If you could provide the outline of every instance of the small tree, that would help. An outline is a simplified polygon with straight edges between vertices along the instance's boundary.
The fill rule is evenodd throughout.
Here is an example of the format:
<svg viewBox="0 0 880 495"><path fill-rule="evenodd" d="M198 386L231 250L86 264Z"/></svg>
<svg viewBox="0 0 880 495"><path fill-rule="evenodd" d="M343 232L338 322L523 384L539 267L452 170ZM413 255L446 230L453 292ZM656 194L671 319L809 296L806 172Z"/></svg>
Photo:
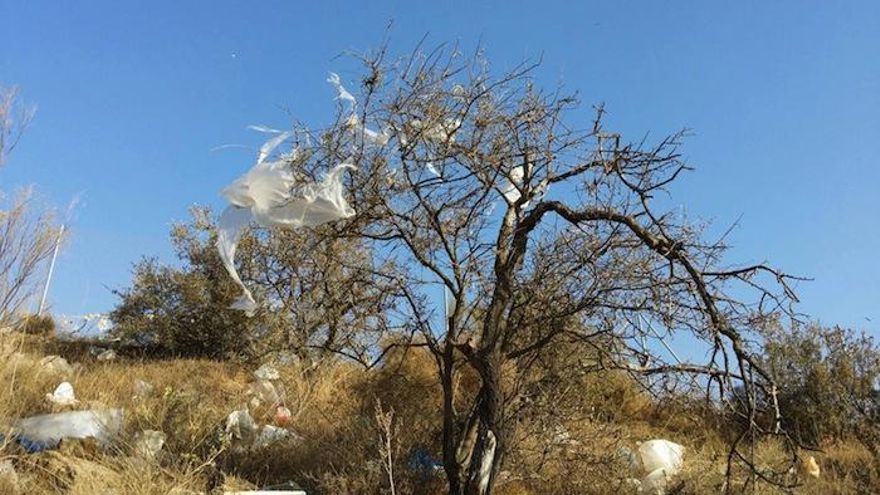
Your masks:
<svg viewBox="0 0 880 495"><path fill-rule="evenodd" d="M50 257L60 234L54 220L53 212L37 205L32 189L26 188L9 197L0 189L0 325L18 317L39 287L38 278L46 260ZM15 147L33 115L33 109L22 105L17 99L17 88L0 88L0 168L4 165L9 154Z"/></svg>
<svg viewBox="0 0 880 495"><path fill-rule="evenodd" d="M16 146L25 130L31 122L35 112L35 108L26 106L21 104L18 98L18 88L14 86L10 87L0 87L0 168L4 165L8 155Z"/></svg>
<svg viewBox="0 0 880 495"><path fill-rule="evenodd" d="M162 265L152 258L146 258L135 265L132 286L117 292L121 300L111 314L114 335L145 345L162 354L218 358L229 357L247 358L262 357L274 351L296 351L305 357L309 349L331 349L365 362L371 358L365 353L377 343L370 340L367 328L385 321L387 284L371 279L369 265L371 258L354 240L324 235L315 240L301 233L276 230L254 229L244 236L239 246L242 278L257 289L257 295L270 306L249 319L230 307L239 290L230 280L215 247L215 222L210 209L193 208L191 222L172 227L171 239L181 266Z"/></svg>
<svg viewBox="0 0 880 495"><path fill-rule="evenodd" d="M725 391L740 383L748 396L745 427L731 446L730 466L743 461L750 467L748 445L764 434L783 435L775 381L746 339L758 322L790 313L789 276L765 264L730 268L723 264L724 240L706 240L699 225L656 199L689 168L678 153L682 132L653 143L628 141L602 127L602 107L587 125L570 124L569 114L577 107L577 99L558 91L544 92L530 78L537 64L524 64L494 78L480 52L470 57L442 48L394 60L383 50L363 57L366 69L356 100L339 87L341 104L334 124L315 132L299 128L305 160L295 164L297 173L308 179L344 161L359 167L348 186L357 216L336 225L337 234L367 241L380 276L394 281L401 313L395 317L419 336L408 344L428 348L434 357L443 393L443 461L450 493L489 493L507 452L519 416L530 410L517 377L562 342L577 342L594 350L601 366L645 374L687 373L707 376L712 397L725 397ZM672 332L689 332L711 348L708 363L665 364L640 344L647 332L643 320ZM465 370L479 376L480 384L471 394L458 389L458 378ZM430 300L439 298L438 284L450 302L440 315ZM771 399L766 404L756 399L762 393Z"/></svg>
<svg viewBox="0 0 880 495"><path fill-rule="evenodd" d="M795 326L788 330L775 326L765 332L765 364L780 386L779 402L785 427L804 444L816 446L829 439L856 439L865 443L876 455L880 455L880 351L871 337L838 327L828 328L813 324Z"/></svg>

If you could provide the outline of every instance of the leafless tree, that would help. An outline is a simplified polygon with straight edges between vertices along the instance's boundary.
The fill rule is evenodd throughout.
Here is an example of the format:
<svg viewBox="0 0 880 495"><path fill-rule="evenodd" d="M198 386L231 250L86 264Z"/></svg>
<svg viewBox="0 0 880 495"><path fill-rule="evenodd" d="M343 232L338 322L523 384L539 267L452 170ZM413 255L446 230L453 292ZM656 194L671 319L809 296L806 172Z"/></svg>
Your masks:
<svg viewBox="0 0 880 495"><path fill-rule="evenodd" d="M24 131L30 123L35 112L35 108L23 105L18 98L18 87L0 87L0 168L4 165L7 156L16 146Z"/></svg>
<svg viewBox="0 0 880 495"><path fill-rule="evenodd" d="M41 207L36 203L32 189L27 188L9 198L0 190L0 324L5 323L20 313L38 287L37 280L44 263L51 254L59 233L55 225L52 211ZM0 88L0 167L4 164L8 155L15 147L33 115L33 108L24 107L17 99L18 93L16 88Z"/></svg>
<svg viewBox="0 0 880 495"><path fill-rule="evenodd" d="M385 340L385 344L425 346L434 356L443 393L443 462L450 493L490 494L519 417L530 409L520 376L560 343L579 343L590 350L600 366L645 376L680 373L702 376L709 400L724 399L735 385L745 389L745 428L730 450L730 465L750 462L748 447L760 435L785 435L780 426L775 383L756 357L748 338L753 327L766 319L793 314L792 277L768 265L726 266L724 239L706 239L700 224L669 205L668 187L689 170L678 152L684 133L680 132L654 142L631 142L604 128L601 105L584 125L573 124L579 101L561 90L543 91L531 78L538 63L524 63L494 78L480 50L466 56L456 47L442 46L394 60L382 49L362 57L366 69L353 108L341 102L335 123L310 134L311 149L299 172L311 178L337 163L348 162L359 167L348 185L358 215L332 227L334 235L369 239L377 277L387 277L401 301L394 318L416 338ZM649 325L667 332L687 332L704 341L711 351L707 363L663 363L643 344ZM481 385L470 395L458 386L464 371L478 375ZM445 308L435 302L449 298ZM387 347L374 351L378 359Z"/></svg>

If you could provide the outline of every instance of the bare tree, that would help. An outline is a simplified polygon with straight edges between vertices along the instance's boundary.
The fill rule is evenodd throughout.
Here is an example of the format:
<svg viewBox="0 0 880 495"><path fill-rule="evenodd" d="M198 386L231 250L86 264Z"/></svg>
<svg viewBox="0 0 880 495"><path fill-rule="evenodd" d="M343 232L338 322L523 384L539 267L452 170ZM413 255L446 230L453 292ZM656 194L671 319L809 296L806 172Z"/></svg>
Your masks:
<svg viewBox="0 0 880 495"><path fill-rule="evenodd" d="M667 188L689 169L677 152L684 133L677 133L656 142L630 142L602 127L602 107L583 126L572 125L578 99L559 90L539 90L531 77L538 64L526 63L494 78L480 51L465 57L457 47L440 47L432 51L417 50L403 59L390 59L384 49L362 57L366 70L355 105L341 104L334 124L310 133L308 157L297 170L307 178L344 161L359 167L348 186L358 215L333 227L333 234L370 240L376 275L394 281L399 313L392 318L416 337L383 341L428 348L434 357L443 393L443 462L450 493L490 494L520 416L530 409L521 378L540 358L563 342L588 347L604 369L620 369L643 376L678 373L702 376L708 398L723 398L735 384L745 389L744 430L730 450L730 466L751 462L747 446L760 435L782 435L775 383L754 354L747 337L760 321L792 314L790 276L766 264L735 267L724 265L725 239L707 240L700 225L668 205ZM705 363L663 363L642 343L648 331L642 321L669 332L687 332L704 341L711 351ZM457 385L464 371L479 375L480 386L471 394ZM440 294L449 304L438 312ZM341 100L354 100L340 89ZM379 359L388 346L374 351Z"/></svg>
<svg viewBox="0 0 880 495"><path fill-rule="evenodd" d="M0 87L0 167L3 166L9 153L15 148L24 131L30 123L35 112L35 108L21 104L18 98L18 88L14 86L10 87Z"/></svg>
<svg viewBox="0 0 880 495"><path fill-rule="evenodd" d="M38 287L38 278L44 263L52 253L59 231L55 225L52 211L40 207L36 204L32 189L26 188L9 198L0 190L0 323L5 323L20 313ZM22 106L17 99L18 93L17 88L0 88L0 167L4 164L8 155L15 147L34 114L33 108Z"/></svg>
<svg viewBox="0 0 880 495"><path fill-rule="evenodd" d="M59 232L55 226L52 212L41 208L36 204L31 189L24 189L8 200L1 197L0 210L0 323L4 323L20 315L31 298L39 288L39 275L43 273L44 263L52 254Z"/></svg>

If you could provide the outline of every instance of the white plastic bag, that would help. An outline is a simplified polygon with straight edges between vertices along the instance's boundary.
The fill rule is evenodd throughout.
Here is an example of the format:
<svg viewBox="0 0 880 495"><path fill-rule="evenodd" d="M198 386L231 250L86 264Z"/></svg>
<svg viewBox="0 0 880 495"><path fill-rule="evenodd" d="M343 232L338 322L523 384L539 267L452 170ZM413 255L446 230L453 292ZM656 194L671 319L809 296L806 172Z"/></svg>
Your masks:
<svg viewBox="0 0 880 495"><path fill-rule="evenodd" d="M165 433L155 430L145 430L135 436L134 443L134 452L144 458L155 459L163 447L167 437Z"/></svg>
<svg viewBox="0 0 880 495"><path fill-rule="evenodd" d="M70 383L65 381L58 385L52 394L46 394L48 400L55 404L63 406L71 406L75 405L79 402L75 397L74 389Z"/></svg>
<svg viewBox="0 0 880 495"><path fill-rule="evenodd" d="M355 169L352 165L343 163L331 169L322 182L304 185L296 196L292 188L294 181L292 174L283 162L258 162L253 168L222 191L222 195L232 203L221 215L218 225L217 247L225 267L232 278L242 289L242 295L231 306L246 312L249 316L253 314L257 306L252 294L242 281L234 265L235 250L244 228L253 220L266 227L283 227L288 228L313 227L329 222L353 216L354 212L343 196L342 175L346 169Z"/></svg>
<svg viewBox="0 0 880 495"><path fill-rule="evenodd" d="M661 439L657 439L643 442L639 447L639 453L644 471L650 473L659 469L664 469L668 475L672 476L678 473L683 466L684 447L676 443Z"/></svg>
<svg viewBox="0 0 880 495"><path fill-rule="evenodd" d="M81 439L88 438L94 438L103 443L109 442L122 428L123 413L122 409L111 409L107 410L98 410L78 411L35 416L19 420L13 427L16 434L31 441L46 445L56 444L61 440L67 438Z"/></svg>

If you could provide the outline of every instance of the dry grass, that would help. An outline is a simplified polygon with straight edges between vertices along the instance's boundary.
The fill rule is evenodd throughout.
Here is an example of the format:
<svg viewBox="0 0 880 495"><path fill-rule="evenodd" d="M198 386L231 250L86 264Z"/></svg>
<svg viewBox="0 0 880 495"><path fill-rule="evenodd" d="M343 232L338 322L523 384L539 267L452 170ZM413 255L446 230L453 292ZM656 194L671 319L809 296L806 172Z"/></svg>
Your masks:
<svg viewBox="0 0 880 495"><path fill-rule="evenodd" d="M13 418L59 411L44 398L65 378L73 384L82 409L112 407L125 408L124 432L118 444L107 451L90 442L63 442L62 449L30 455L9 444L0 451L0 462L11 460L18 476L17 493L114 494L205 493L210 487L247 488L294 480L314 493L384 493L389 488L377 445L379 432L374 416L376 400L381 400L384 410L393 410L396 435L395 482L398 493L443 493L443 478L427 477L408 466L409 453L416 448L439 453L439 393L431 359L420 351L392 355L383 368L369 372L344 361L327 359L310 366L296 363L281 367L278 388L292 414L291 429L301 435L297 440L255 450L235 451L223 440L222 429L229 412L249 404L248 385L253 380L250 367L212 361L180 359L160 361L138 360L96 361L87 351L66 349L74 368L70 377L51 372L39 363L47 352L58 352L61 347L42 336L12 334L0 336L0 381L5 399L0 404L0 427L6 429ZM706 425L703 413L695 405L666 403L662 408L611 379L606 409L588 418L561 422L573 442L553 444L543 433L548 423L522 423L522 437L506 466L497 493L511 495L554 493L628 494L624 479L635 476L617 454L622 446L634 450L639 439L666 438L686 445L686 467L675 483L682 493L717 493L723 481L726 448L724 438ZM803 477L796 494L875 493L880 483L880 470L871 454L857 442L840 442L814 454L824 471L819 479ZM136 455L132 446L134 435L145 429L165 431L168 440L159 458L147 460ZM779 446L768 442L759 446L756 455L765 466L777 464L784 458ZM271 422L273 409L264 404L250 409L259 424ZM152 395L137 396L135 384L140 379L153 385ZM0 474L0 494L17 492ZM757 493L774 493L763 487Z"/></svg>

